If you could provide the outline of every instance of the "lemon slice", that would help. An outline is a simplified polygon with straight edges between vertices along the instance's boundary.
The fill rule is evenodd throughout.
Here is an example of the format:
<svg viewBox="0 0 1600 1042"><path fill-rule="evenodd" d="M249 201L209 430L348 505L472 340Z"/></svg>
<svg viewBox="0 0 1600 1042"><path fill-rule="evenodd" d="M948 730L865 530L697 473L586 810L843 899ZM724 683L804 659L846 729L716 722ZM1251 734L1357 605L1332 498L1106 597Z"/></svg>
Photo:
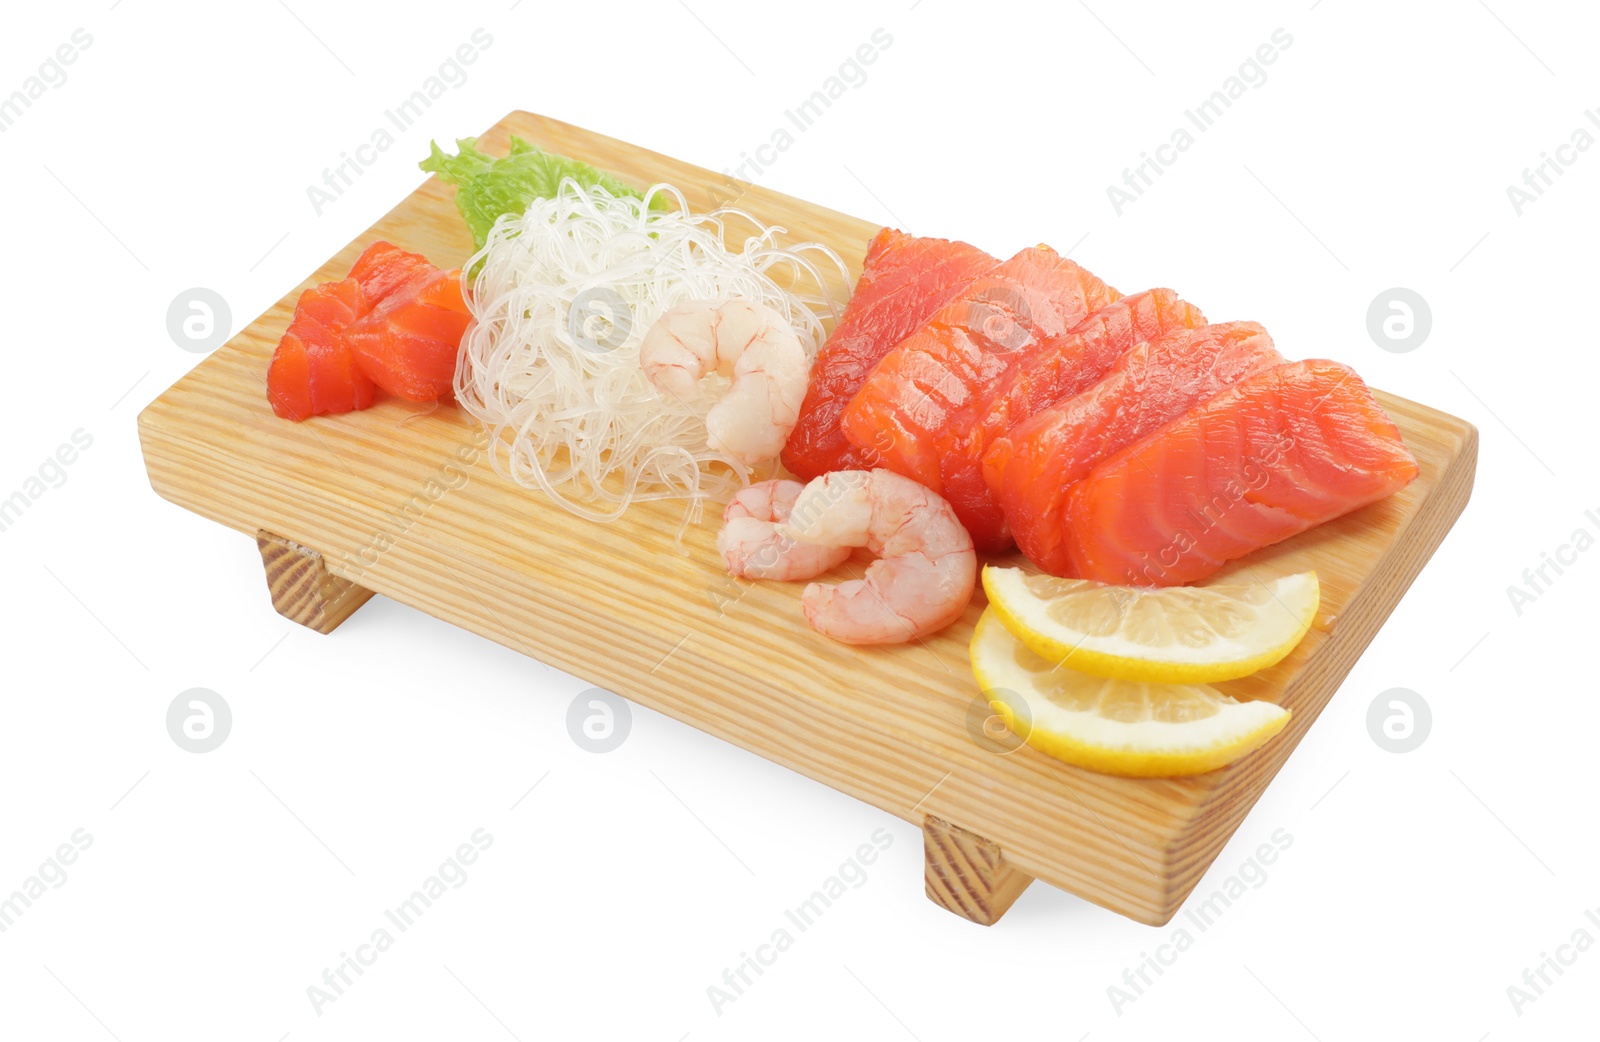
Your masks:
<svg viewBox="0 0 1600 1042"><path fill-rule="evenodd" d="M1209 686L1131 682L1091 676L1058 666L1014 639L992 607L982 614L970 645L971 663L984 697L1015 734L1040 751L1068 763L1104 773L1132 777L1162 777L1198 774L1226 765L1264 744L1288 723L1290 711L1266 701L1239 702Z"/></svg>
<svg viewBox="0 0 1600 1042"><path fill-rule="evenodd" d="M1244 677L1281 661L1301 640L1314 620L1321 598L1315 572L1296 573L1263 583L1201 587L1141 588L1026 573L1020 569L985 566L981 579L989 600L1006 628L1036 653L1073 670L1107 678L1165 683L1205 683Z"/></svg>

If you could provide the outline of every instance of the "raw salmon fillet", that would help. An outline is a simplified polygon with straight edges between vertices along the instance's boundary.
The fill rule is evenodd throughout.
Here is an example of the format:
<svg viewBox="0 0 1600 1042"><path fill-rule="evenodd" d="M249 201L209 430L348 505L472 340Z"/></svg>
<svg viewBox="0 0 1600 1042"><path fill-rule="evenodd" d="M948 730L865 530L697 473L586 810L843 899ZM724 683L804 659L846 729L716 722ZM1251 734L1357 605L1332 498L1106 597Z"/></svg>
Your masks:
<svg viewBox="0 0 1600 1042"><path fill-rule="evenodd" d="M290 324L273 355L268 372L268 398L276 415L298 421L317 415L363 409L373 402L376 387L412 401L432 401L451 393L458 344L471 317L461 293L458 270L441 271L422 256L380 241L363 251L345 280L321 284L302 293Z"/></svg>
<svg viewBox="0 0 1600 1042"><path fill-rule="evenodd" d="M1206 324L1201 312L1168 289L1155 289L1117 300L1089 315L1063 336L1049 338L1025 350L1019 362L992 387L978 394L952 425L966 428L947 448L939 463L946 498L963 503L972 524L987 530L1002 522L1010 538L1016 538L997 494L996 477L989 473L990 446L1015 425L1038 411L1093 384L1133 345L1177 329L1192 328ZM992 551L1005 548L1003 538L986 545ZM998 457L993 465L997 472L1005 465Z"/></svg>
<svg viewBox="0 0 1600 1042"><path fill-rule="evenodd" d="M948 499L979 550L996 553L1010 545L1004 517L981 478L981 451L974 451L969 437L983 415L991 395L1037 344L1066 334L1091 313L1119 299L1121 295L1085 269L1044 246L1026 249L972 283L882 359L841 416L841 426L852 445L878 453L875 463L918 481Z"/></svg>
<svg viewBox="0 0 1600 1042"><path fill-rule="evenodd" d="M1003 481L996 493L1018 547L1037 565L1056 576L1073 574L1063 535L1066 502L1071 487L1088 475L1098 461L1160 428L1244 377L1284 362L1264 328L1253 322L1235 322L1175 331L1133 347L1118 358L1098 383L1037 413L994 442L985 459L986 465L1002 463Z"/></svg>
<svg viewBox="0 0 1600 1042"><path fill-rule="evenodd" d="M273 355L267 375L268 400L277 416L298 421L315 415L367 408L374 398L374 384L361 371L343 335L344 328L369 309L368 299L357 280L349 278L339 282L324 283L304 291L298 299L293 317Z"/></svg>
<svg viewBox="0 0 1600 1042"><path fill-rule="evenodd" d="M429 265L428 269L397 288L349 328L345 336L363 373L382 389L405 400L421 402L438 400L452 393L459 344L472 316L462 295L459 270L440 270Z"/></svg>
<svg viewBox="0 0 1600 1042"><path fill-rule="evenodd" d="M422 255L403 250L387 242L377 241L367 248L353 265L348 277L360 283L369 300L375 303L386 298L416 277L439 270Z"/></svg>
<svg viewBox="0 0 1600 1042"><path fill-rule="evenodd" d="M990 394L982 407L981 428L972 449L982 456L985 484L998 495L1009 455L991 449L1009 430L1041 411L1094 385L1132 346L1177 331L1206 325L1202 312L1169 289L1158 288L1121 298L1088 316L1064 336L1050 339L1029 350L1018 366Z"/></svg>
<svg viewBox="0 0 1600 1042"><path fill-rule="evenodd" d="M1069 554L1077 576L1112 583L1169 586L1206 578L1225 563L1391 495L1417 477L1418 466L1393 423L1353 370L1334 361L1310 360L1271 367L1236 383L1167 425L1102 461L1067 496Z"/></svg>
<svg viewBox="0 0 1600 1042"><path fill-rule="evenodd" d="M1086 317L1064 335L1045 339L1021 352L1021 358L989 388L981 389L950 423L950 431L957 433L943 445L939 463L943 493L949 501L961 503L965 521L977 531L1004 533L984 540L984 548L992 552L1004 549L1012 536L997 494L998 473L1005 461L996 457L991 475L989 447L1015 425L1038 411L1093 384L1131 346L1176 329L1191 328L1206 324L1201 312L1168 289L1155 289L1116 300Z"/></svg>
<svg viewBox="0 0 1600 1042"><path fill-rule="evenodd" d="M805 480L836 469L871 469L870 459L847 441L839 428L839 416L881 358L977 276L999 264L994 257L963 242L912 236L886 227L871 242L860 279L836 327L817 355L798 421L781 456L784 466Z"/></svg>

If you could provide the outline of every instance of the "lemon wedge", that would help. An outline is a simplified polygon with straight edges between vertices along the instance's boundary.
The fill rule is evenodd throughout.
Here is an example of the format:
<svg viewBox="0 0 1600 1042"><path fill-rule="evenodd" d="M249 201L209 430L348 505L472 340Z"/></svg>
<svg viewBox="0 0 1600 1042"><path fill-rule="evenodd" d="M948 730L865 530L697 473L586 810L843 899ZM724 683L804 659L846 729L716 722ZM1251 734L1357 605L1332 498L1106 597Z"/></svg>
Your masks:
<svg viewBox="0 0 1600 1042"><path fill-rule="evenodd" d="M1315 572L1296 573L1265 582L1201 587L1142 588L1026 573L1022 569L986 566L981 577L990 603L1004 627L1031 650L1065 668L1106 678L1161 683L1206 683L1244 677L1279 662L1301 641L1315 618L1321 597Z"/></svg>
<svg viewBox="0 0 1600 1042"><path fill-rule="evenodd" d="M1060 667L1015 639L992 606L982 614L970 646L971 662L983 695L1015 734L1040 751L1067 763L1104 773L1132 777L1162 777L1198 774L1226 765L1262 745L1287 725L1290 711L1266 701L1239 702L1209 686L1134 682L1091 676Z"/></svg>

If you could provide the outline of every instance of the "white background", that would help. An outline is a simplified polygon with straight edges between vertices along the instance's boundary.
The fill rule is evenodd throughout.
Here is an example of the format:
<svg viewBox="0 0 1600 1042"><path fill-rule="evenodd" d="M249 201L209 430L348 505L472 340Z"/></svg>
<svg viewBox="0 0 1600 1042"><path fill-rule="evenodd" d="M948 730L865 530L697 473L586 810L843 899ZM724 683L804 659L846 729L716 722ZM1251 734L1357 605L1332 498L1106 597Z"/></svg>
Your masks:
<svg viewBox="0 0 1600 1042"><path fill-rule="evenodd" d="M1534 1002L1515 1010L1506 989L1577 931L1600 902L1593 649L1600 553L1587 552L1519 615L1506 590L1600 511L1593 453L1597 149L1518 216L1505 191L1600 106L1589 5L1335 0L1217 5L1090 0L1092 4L806 3L758 16L731 0L644 4L473 3L166 2L14 4L0 39L0 93L9 93L79 27L94 43L1 137L10 386L0 447L0 497L15 491L79 427L94 443L0 540L5 656L0 893L16 887L80 827L94 843L0 939L0 1036L19 1039L899 1039L1267 1039L1570 1039L1595 1033L1600 947L1585 952ZM1065 249L1124 290L1169 284L1218 319L1259 319L1289 357L1328 356L1352 363L1374 384L1471 419L1484 434L1477 490L1466 514L1199 889L1212 891L1278 828L1294 839L1266 876L1134 1002L1116 1010L1106 991L1181 924L1151 930L1041 884L987 931L938 910L923 897L917 829L644 709L620 750L594 756L569 739L564 715L585 683L379 597L328 638L273 614L251 542L156 498L140 464L136 413L198 359L169 340L163 316L177 292L198 284L223 293L240 328L419 183L428 140L478 133L515 107L544 113L719 170L734 166L879 27L894 39L875 64L759 181L837 209L1007 253L1040 240ZM306 991L478 827L495 837L468 877L318 1016ZM869 875L719 1016L705 991L879 827L894 838ZM317 217L305 192L479 26L494 44L352 189ZM1119 218L1105 192L1280 27L1294 42L1244 97ZM203 756L178 749L163 722L176 693L199 685L223 694L235 717L227 743ZM1381 351L1365 331L1368 304L1394 285L1418 290L1432 306L1432 335L1411 354ZM1378 749L1364 723L1369 703L1393 686L1417 690L1433 707L1432 735L1409 755Z"/></svg>

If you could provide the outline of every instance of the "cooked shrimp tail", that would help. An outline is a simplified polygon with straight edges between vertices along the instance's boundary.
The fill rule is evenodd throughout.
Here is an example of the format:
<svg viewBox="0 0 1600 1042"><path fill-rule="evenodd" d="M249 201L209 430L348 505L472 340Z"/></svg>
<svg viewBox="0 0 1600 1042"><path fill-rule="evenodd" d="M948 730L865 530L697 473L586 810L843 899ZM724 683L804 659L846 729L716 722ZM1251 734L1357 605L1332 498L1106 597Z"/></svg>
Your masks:
<svg viewBox="0 0 1600 1042"><path fill-rule="evenodd" d="M643 337L639 360L650 382L662 393L686 403L696 397L698 382L712 371L731 378L728 389L706 414L707 448L728 453L749 466L778 456L796 423L809 380L809 365L799 336L782 315L758 302L736 299L724 302L692 301L667 310Z"/></svg>
<svg viewBox="0 0 1600 1042"><path fill-rule="evenodd" d="M724 510L724 525L718 535L717 546L731 575L754 579L798 580L813 578L839 565L851 555L850 547L831 547L798 542L778 532L778 525L789 518L793 506L805 486L794 480L770 480L753 484L741 490Z"/></svg>
<svg viewBox="0 0 1600 1042"><path fill-rule="evenodd" d="M851 645L907 642L949 626L964 613L975 587L977 563L971 539L947 501L921 484L884 469L868 471L841 471L825 474L806 485L791 508L788 521L777 526L777 532L803 543L831 547L865 547L878 556L861 578L832 585L811 582L802 593L802 610L814 630Z"/></svg>

